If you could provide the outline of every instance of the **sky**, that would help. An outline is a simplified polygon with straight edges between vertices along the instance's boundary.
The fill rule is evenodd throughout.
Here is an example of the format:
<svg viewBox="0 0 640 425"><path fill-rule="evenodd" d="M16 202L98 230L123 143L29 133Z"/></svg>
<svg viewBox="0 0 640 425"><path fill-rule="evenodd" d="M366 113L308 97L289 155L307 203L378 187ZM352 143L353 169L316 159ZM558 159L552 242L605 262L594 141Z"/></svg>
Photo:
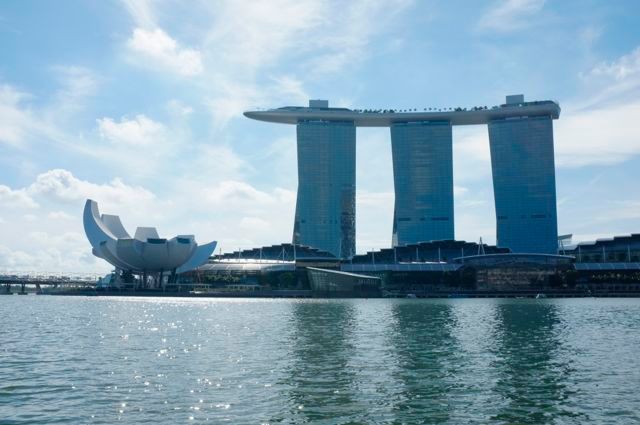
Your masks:
<svg viewBox="0 0 640 425"><path fill-rule="evenodd" d="M105 273L112 267L93 256L82 227L82 211L86 198L97 200L103 213L118 214L131 233L138 226L156 226L163 237L194 233L201 244L216 239L222 252L291 241L297 182L295 127L248 120L241 113L248 109L307 104L309 98L329 99L331 106L357 108L403 108L493 106L504 102L505 95L523 93L528 100L557 100L563 111L554 125L559 234L573 233L575 242L640 232L640 1L549 0L463 1L398 0L138 1L63 1L7 0L0 3L0 271ZM495 243L495 220L487 128L483 126L454 127L455 239ZM394 198L389 129L357 129L357 252L390 246Z"/></svg>

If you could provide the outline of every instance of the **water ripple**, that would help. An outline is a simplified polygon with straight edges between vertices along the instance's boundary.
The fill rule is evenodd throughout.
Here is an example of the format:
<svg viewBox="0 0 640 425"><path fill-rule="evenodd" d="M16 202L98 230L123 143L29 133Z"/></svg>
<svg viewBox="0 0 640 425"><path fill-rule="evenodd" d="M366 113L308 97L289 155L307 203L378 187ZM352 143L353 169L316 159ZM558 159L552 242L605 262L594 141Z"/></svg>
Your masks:
<svg viewBox="0 0 640 425"><path fill-rule="evenodd" d="M0 297L0 424L111 424L118 421L129 423L301 423L334 424L376 423L385 424L439 423L637 423L640 394L636 388L640 378L640 300L592 299L568 300L309 300L29 297Z"/></svg>

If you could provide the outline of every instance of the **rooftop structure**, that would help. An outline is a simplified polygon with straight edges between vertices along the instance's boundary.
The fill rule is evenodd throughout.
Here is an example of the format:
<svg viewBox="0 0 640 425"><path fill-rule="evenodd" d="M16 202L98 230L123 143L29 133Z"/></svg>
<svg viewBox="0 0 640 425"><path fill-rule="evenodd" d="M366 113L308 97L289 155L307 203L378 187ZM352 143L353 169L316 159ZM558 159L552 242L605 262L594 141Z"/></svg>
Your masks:
<svg viewBox="0 0 640 425"><path fill-rule="evenodd" d="M352 264L389 264L412 263L446 263L460 257L464 258L474 256L488 254L500 254L509 253L509 249L505 248L500 248L490 245L471 242L451 240L439 240L405 245L388 248L377 251L372 251L360 255L354 256L350 262Z"/></svg>
<svg viewBox="0 0 640 425"><path fill-rule="evenodd" d="M582 242L572 246L565 246L563 250L566 254L574 256L579 263L606 263L619 262L636 263L640 261L640 234L630 234L632 235L616 236L609 238L604 238L589 242Z"/></svg>
<svg viewBox="0 0 640 425"><path fill-rule="evenodd" d="M337 258L331 253L307 246L284 243L285 244L274 245L237 251L216 255L211 259L214 261L224 261L241 262L245 260L271 262L275 261L282 262L292 262L298 260L334 260Z"/></svg>
<svg viewBox="0 0 640 425"><path fill-rule="evenodd" d="M328 101L311 100L308 107L298 106L288 106L272 109L245 111L244 115L249 118L268 122L298 125L299 121L339 121L352 122L357 127L389 127L393 124L398 123L432 121L447 121L454 125L472 125L487 124L492 120L526 116L549 116L554 119L560 118L560 106L554 101L549 100L524 102L524 95L507 96L507 103L490 107L484 106L479 106L468 108L425 108L419 112L417 108L400 110L396 109L355 109L328 107Z"/></svg>

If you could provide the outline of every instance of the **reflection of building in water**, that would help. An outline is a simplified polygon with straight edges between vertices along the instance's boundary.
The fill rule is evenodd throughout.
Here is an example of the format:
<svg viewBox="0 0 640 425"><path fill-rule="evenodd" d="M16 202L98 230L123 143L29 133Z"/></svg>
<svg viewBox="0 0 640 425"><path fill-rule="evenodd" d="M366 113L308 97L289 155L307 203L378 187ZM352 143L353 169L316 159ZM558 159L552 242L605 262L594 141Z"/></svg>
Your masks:
<svg viewBox="0 0 640 425"><path fill-rule="evenodd" d="M465 405L466 388L459 386L457 349L451 330L454 319L450 302L436 302L427 303L399 302L393 304L393 331L389 340L400 367L396 369L394 375L399 395L393 398L395 418L389 423L416 423L416 412L423 412L424 417L429 417L428 423L449 423L456 404Z"/></svg>
<svg viewBox="0 0 640 425"><path fill-rule="evenodd" d="M551 418L572 417L582 424L587 418L576 417L575 409L570 409L571 397L572 393L569 385L575 360L573 353L565 352L561 335L562 323L557 311L557 305L545 302L501 303L497 309L497 317L499 324L494 343L497 359L492 365L498 375L493 391L499 394L493 399L495 414L491 416L492 420L502 423L535 424L554 422Z"/></svg>
<svg viewBox="0 0 640 425"><path fill-rule="evenodd" d="M289 401L288 411L283 419L273 418L273 422L296 423L338 423L340 417L352 417L360 413L360 408L351 397L356 391L354 383L358 368L349 364L355 355L352 342L355 323L355 312L353 303L336 301L330 303L305 301L293 304L291 325L293 332L289 343L290 351L287 357L287 363L292 365L287 376L278 385L286 388L288 393L282 398Z"/></svg>

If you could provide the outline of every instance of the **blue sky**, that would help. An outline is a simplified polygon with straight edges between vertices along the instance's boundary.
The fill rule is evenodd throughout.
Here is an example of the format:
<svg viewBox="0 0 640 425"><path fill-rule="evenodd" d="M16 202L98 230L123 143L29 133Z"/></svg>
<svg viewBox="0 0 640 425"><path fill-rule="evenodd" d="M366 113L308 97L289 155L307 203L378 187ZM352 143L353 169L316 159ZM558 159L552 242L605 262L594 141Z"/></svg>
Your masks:
<svg viewBox="0 0 640 425"><path fill-rule="evenodd" d="M119 214L128 228L155 224L163 236L194 233L199 241L218 240L223 251L290 241L295 204L296 178L295 127L247 120L241 112L250 108L305 104L308 98L326 98L335 106L366 108L410 108L489 105L502 103L506 94L524 93L528 100L557 99L563 112L555 125L559 233L572 233L578 241L640 231L640 4L636 1L560 1L526 0L488 1L367 0L339 1L285 0L261 1L81 1L43 2L11 0L0 5L0 270L79 271L108 271L108 265L92 256L80 222L85 198L97 199L103 212ZM486 126L454 128L454 153L456 238L495 243L495 219ZM357 251L389 246L392 226L393 190L389 132L383 129L357 129Z"/></svg>

